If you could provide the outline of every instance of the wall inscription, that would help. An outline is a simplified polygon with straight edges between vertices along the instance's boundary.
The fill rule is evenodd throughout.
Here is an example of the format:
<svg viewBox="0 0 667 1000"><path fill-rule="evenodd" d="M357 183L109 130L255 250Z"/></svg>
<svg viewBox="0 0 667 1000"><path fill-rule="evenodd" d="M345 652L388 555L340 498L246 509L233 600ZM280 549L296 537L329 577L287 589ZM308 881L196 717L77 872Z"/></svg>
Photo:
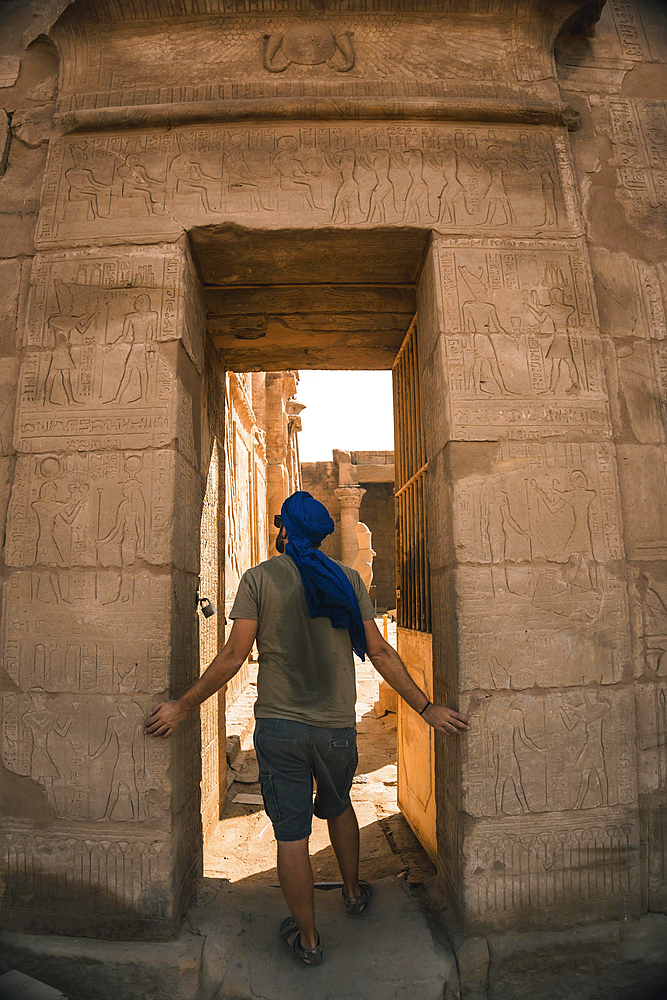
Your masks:
<svg viewBox="0 0 667 1000"><path fill-rule="evenodd" d="M580 228L564 131L535 129L389 125L242 128L219 126L111 136L75 136L52 145L36 242L41 247L135 236L158 240L194 226L227 221L278 229L288 216L292 227L408 225L450 231L464 229L512 234L571 232Z"/></svg>
<svg viewBox="0 0 667 1000"><path fill-rule="evenodd" d="M456 240L439 240L440 292L442 299L442 327L449 388L448 401L449 433L455 439L481 440L502 437L535 439L560 433L610 436L610 431L604 374L599 350L598 323L590 269L584 243L526 240Z"/></svg>

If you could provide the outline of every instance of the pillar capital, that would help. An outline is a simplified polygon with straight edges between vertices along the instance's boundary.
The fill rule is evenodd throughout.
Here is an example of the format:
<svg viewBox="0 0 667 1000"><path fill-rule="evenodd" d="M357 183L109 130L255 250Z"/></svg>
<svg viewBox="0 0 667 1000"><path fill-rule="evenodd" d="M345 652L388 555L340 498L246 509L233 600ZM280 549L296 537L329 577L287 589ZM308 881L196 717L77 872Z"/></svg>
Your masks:
<svg viewBox="0 0 667 1000"><path fill-rule="evenodd" d="M367 490L359 486L347 485L336 488L334 492L339 503L341 510L346 509L359 509L362 499Z"/></svg>

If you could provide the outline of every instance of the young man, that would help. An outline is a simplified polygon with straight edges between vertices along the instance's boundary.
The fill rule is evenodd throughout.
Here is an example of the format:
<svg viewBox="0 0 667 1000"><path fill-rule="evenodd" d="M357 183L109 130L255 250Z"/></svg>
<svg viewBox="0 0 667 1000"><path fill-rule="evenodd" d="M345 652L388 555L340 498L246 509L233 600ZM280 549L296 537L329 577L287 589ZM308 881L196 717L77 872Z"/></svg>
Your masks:
<svg viewBox="0 0 667 1000"><path fill-rule="evenodd" d="M226 684L242 666L257 638L259 665L255 739L262 796L278 842L278 868L280 883L292 914L281 925L281 937L304 966L321 965L323 954L314 919L313 878L308 849L313 813L326 821L341 873L346 911L353 918L368 913L373 889L359 878L359 829L349 793L357 764L355 703L356 691L353 651L363 659L366 652L379 673L429 725L443 733L456 734L469 729L468 718L444 706L434 705L409 676L399 656L382 637L374 621L374 610L358 572L320 553L320 542L335 529L325 506L301 490L285 500L279 519L278 555L244 573L230 617L235 620L228 641L203 674L179 700L157 704L146 724L147 735L168 738L188 713ZM313 777L318 785L313 804Z"/></svg>

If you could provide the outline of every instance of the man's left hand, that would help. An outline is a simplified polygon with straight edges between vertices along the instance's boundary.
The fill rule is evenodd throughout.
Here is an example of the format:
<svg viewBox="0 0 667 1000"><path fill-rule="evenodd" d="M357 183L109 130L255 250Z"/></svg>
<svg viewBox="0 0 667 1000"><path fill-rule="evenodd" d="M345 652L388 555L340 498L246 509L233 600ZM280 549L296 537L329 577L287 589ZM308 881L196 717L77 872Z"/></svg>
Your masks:
<svg viewBox="0 0 667 1000"><path fill-rule="evenodd" d="M185 718L188 713L181 705L179 701L167 701L158 704L153 708L151 714L145 724L145 734L155 737L169 737Z"/></svg>

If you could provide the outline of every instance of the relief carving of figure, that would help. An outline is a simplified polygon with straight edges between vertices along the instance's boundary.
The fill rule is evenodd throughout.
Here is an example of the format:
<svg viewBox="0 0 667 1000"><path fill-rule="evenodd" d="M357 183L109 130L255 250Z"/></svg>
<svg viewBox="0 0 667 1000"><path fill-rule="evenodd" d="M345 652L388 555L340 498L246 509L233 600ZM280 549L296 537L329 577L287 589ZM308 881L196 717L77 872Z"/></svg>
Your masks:
<svg viewBox="0 0 667 1000"><path fill-rule="evenodd" d="M394 185L389 176L391 165L391 157L388 150L379 150L373 158L372 167L376 177L376 183L371 192L368 212L366 218L367 223L377 222L382 223L386 222L387 210L396 213L395 190Z"/></svg>
<svg viewBox="0 0 667 1000"><path fill-rule="evenodd" d="M201 164L193 159L191 152L181 152L170 164L169 170L176 179L175 193L184 196L195 195L199 200L204 210L208 213L216 211L211 202L210 193L212 187L220 185L221 178L206 173Z"/></svg>
<svg viewBox="0 0 667 1000"><path fill-rule="evenodd" d="M465 203L465 190L457 175L458 164L456 152L452 150L443 152L440 164L445 182L439 196L440 207L439 216L439 222L451 224L456 223L456 204L460 199Z"/></svg>
<svg viewBox="0 0 667 1000"><path fill-rule="evenodd" d="M226 189L229 194L240 193L249 194L253 211L267 211L271 209L262 201L262 183L268 185L269 177L262 178L258 177L246 157L246 151L238 137L232 134L231 139L234 147L225 154L223 165L223 177L226 183Z"/></svg>
<svg viewBox="0 0 667 1000"><path fill-rule="evenodd" d="M495 346L489 334L493 332L501 334L507 334L500 322L494 303L486 301L488 290L481 278L475 275L465 266L459 266L459 272L474 298L463 303L462 310L464 326L469 333L467 349L467 358L473 362L468 364L466 374L466 389L473 388L476 393L489 393L488 382L489 372L495 383L499 392L505 394L511 393L504 381L497 358Z"/></svg>
<svg viewBox="0 0 667 1000"><path fill-rule="evenodd" d="M568 329L570 319L576 308L565 302L564 292L562 288L555 286L549 289L547 305L540 303L537 292L533 289L525 301L527 306L539 323L541 333L552 334L553 338L546 354L546 358L550 363L550 386L545 392L555 393L562 374L569 376L570 384L565 394L577 392L580 386L580 376L574 360Z"/></svg>
<svg viewBox="0 0 667 1000"><path fill-rule="evenodd" d="M118 547L118 555L116 563L124 567L132 566L137 557L143 557L146 552L146 504L140 484L137 480L130 479L123 485L122 494L122 499L117 508L114 526L106 536L97 540L100 545L115 542Z"/></svg>
<svg viewBox="0 0 667 1000"><path fill-rule="evenodd" d="M151 309L151 300L148 294L143 293L134 300L134 310L127 313L124 319L122 330L119 336L109 347L119 343L130 344L129 349L118 388L114 396L104 402L116 402L127 403L134 402L147 396L149 376L148 365L148 355L154 353L155 349L153 345L157 338L159 317L157 312Z"/></svg>
<svg viewBox="0 0 667 1000"><path fill-rule="evenodd" d="M140 156L135 153L127 156L125 161L117 166L116 173L121 181L121 197L142 201L147 215L163 213L163 208L161 202L164 197L164 183L150 176L141 162ZM161 195L159 199L155 197L154 191Z"/></svg>
<svg viewBox="0 0 667 1000"><path fill-rule="evenodd" d="M516 222L516 218L512 208L505 184L504 171L508 166L508 160L501 155L501 146L494 144L488 146L488 155L483 161L476 152L471 157L473 163L478 169L484 164L490 175L490 182L483 196L483 203L486 207L486 215L483 224L505 225Z"/></svg>
<svg viewBox="0 0 667 1000"><path fill-rule="evenodd" d="M40 486L39 499L32 502L31 506L37 516L39 528L35 563L40 564L60 566L68 564L71 544L66 544L72 530L67 530L65 539L61 528L71 526L86 500L73 498L66 501L58 500L58 485L50 480Z"/></svg>
<svg viewBox="0 0 667 1000"><path fill-rule="evenodd" d="M315 66L326 64L329 68L339 72L348 72L355 66L355 55L352 42L353 32L345 31L335 35L325 25L314 23L308 23L292 27L285 35L267 34L263 36L264 42L263 61L265 69L272 73L284 72L290 65Z"/></svg>
<svg viewBox="0 0 667 1000"><path fill-rule="evenodd" d="M539 486L535 480L531 480L531 484L551 512L555 514L567 506L571 509L573 516L572 527L562 546L567 554L573 556L581 556L592 559L593 553L590 520L590 508L597 495L595 490L588 489L588 479L582 470L574 470L570 475L571 490L559 490L557 480L552 481L552 492L556 495L554 500Z"/></svg>
<svg viewBox="0 0 667 1000"><path fill-rule="evenodd" d="M119 700L116 706L116 713L108 718L104 740L96 751L88 757L92 761L103 755L111 745L113 740L115 757L109 792L104 813L103 819L117 821L140 819L138 779L143 779L145 770L143 729L144 717L141 707L132 701ZM123 791L128 798L124 800Z"/></svg>
<svg viewBox="0 0 667 1000"><path fill-rule="evenodd" d="M82 402L76 398L72 384L72 373L77 370L70 348L70 338L74 330L83 337L96 316L96 309L76 306L73 289L60 278L55 278L54 287L59 310L48 317L48 325L53 334L54 342L44 386L44 402L57 405ZM61 395L61 400L58 399L58 391Z"/></svg>
<svg viewBox="0 0 667 1000"><path fill-rule="evenodd" d="M495 770L495 805L497 813L508 812L506 799L507 793L513 791L523 814L531 812L524 789L520 763L517 754L517 740L530 750L540 753L544 752L544 748L537 746L526 732L524 713L518 701L514 700L508 706L503 702L495 704L492 702L487 712L487 722L490 729L492 744L492 754Z"/></svg>
<svg viewBox="0 0 667 1000"><path fill-rule="evenodd" d="M48 739L50 733L55 732L60 738L65 738L74 719L72 714L63 725L59 723L56 710L47 706L47 695L44 689L36 687L29 690L33 709L23 715L22 721L32 734L32 749L30 763L30 777L44 787L48 800L54 811L58 812L54 789L54 779L60 779L60 774L49 752Z"/></svg>
<svg viewBox="0 0 667 1000"><path fill-rule="evenodd" d="M611 709L611 705L600 692L585 690L583 704L579 705L573 704L571 695L567 705L559 705L561 716L567 729L571 732L579 722L583 723L585 731L585 742L574 766L582 771L574 809L582 809L590 790L591 777L595 777L599 787L600 801L591 803L588 807L593 808L597 805L607 805L609 798L608 785L602 729L604 719Z"/></svg>
<svg viewBox="0 0 667 1000"><path fill-rule="evenodd" d="M344 150L338 155L324 153L325 160L332 169L338 169L341 177L341 183L335 195L331 219L333 223L339 222L348 223L361 219L361 194L359 184L355 177L356 163L356 153L352 150Z"/></svg>
<svg viewBox="0 0 667 1000"><path fill-rule="evenodd" d="M422 150L407 150L403 155L403 159L406 165L410 178L410 184L406 194L405 206L402 220L406 223L419 223L431 217L429 201L429 188L423 176L424 166L424 158Z"/></svg>
<svg viewBox="0 0 667 1000"><path fill-rule="evenodd" d="M281 136L277 141L278 151L273 159L273 166L278 173L280 179L279 183L281 191L298 193L304 197L308 206L312 210L321 210L321 206L317 205L314 187L316 174L307 170L298 155L299 143L296 136Z"/></svg>
<svg viewBox="0 0 667 1000"><path fill-rule="evenodd" d="M69 187L67 200L70 205L81 203L87 206L89 217L93 219L101 217L107 217L109 213L101 211L99 201L101 194L109 195L109 184L98 181L88 163L88 143L72 143L70 150L74 166L65 171L65 179Z"/></svg>

